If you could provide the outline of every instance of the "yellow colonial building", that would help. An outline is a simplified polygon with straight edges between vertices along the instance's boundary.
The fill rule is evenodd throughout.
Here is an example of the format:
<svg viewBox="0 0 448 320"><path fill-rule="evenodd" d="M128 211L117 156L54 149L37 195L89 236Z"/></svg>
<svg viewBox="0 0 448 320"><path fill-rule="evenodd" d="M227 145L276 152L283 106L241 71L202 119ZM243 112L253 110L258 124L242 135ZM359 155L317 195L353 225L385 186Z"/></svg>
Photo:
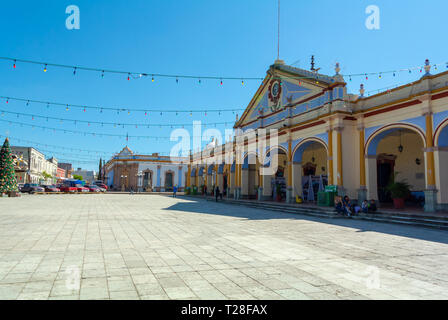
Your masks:
<svg viewBox="0 0 448 320"><path fill-rule="evenodd" d="M424 205L425 211L447 210L448 204L448 72L432 75L428 60L425 66L423 76L416 81L366 98L362 85L358 95L347 93L346 83L337 64L334 77L285 65L282 60L277 60L269 69L265 78L246 109L234 126L236 134L233 141L192 154L188 165L187 186L207 186L208 193L217 185L229 198L266 200L280 198L287 202L295 202L297 197L309 197L310 185L337 185L339 194L358 200L373 199L381 203L391 201L385 188L395 174L395 180L405 180L411 185L412 197L416 204ZM275 170L268 170L275 162Z"/></svg>

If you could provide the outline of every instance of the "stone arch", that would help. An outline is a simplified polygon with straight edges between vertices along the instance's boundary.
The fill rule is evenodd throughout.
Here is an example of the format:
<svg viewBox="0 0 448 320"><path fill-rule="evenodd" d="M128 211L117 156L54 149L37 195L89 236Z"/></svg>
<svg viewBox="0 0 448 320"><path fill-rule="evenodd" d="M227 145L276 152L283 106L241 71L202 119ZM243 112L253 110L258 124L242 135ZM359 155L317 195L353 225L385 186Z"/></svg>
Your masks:
<svg viewBox="0 0 448 320"><path fill-rule="evenodd" d="M437 127L434 132L434 142L435 150L434 154L435 172L436 181L437 197L437 202L440 206L439 209L445 210L448 206L448 168L445 163L448 163L448 119L444 119Z"/></svg>
<svg viewBox="0 0 448 320"><path fill-rule="evenodd" d="M426 146L426 141L424 132L416 126L410 124L402 123L395 123L397 124L392 124L384 126L371 134L367 139L365 143L365 150L366 156L372 155L376 155L376 150L380 141L388 135L392 133L401 129L408 129L415 132L415 133L419 134L423 142L425 148Z"/></svg>
<svg viewBox="0 0 448 320"><path fill-rule="evenodd" d="M384 202L392 201L386 190L387 185L393 175L400 171L399 180L406 179L412 185L421 186L422 190L426 187L426 163L424 151L426 147L425 133L418 127L410 124L402 123L394 123L382 127L373 132L365 141L365 152L367 195L368 199ZM408 152L411 146L411 154L406 155L405 151L401 157L402 151L397 152L395 144L393 147L384 142L380 151L379 148L380 143L386 139L393 139L397 134L401 137L409 137L410 133L416 135L421 148L416 147L416 143L407 144L405 143L404 150ZM419 196L424 197L423 190ZM418 167L422 172L416 172ZM397 170L397 166L403 168ZM409 181L411 178L414 182ZM412 169L408 168L412 165ZM412 147L417 149L416 151Z"/></svg>
<svg viewBox="0 0 448 320"><path fill-rule="evenodd" d="M446 119L441 123L439 124L434 133L434 146L437 147L448 147L448 119Z"/></svg>
<svg viewBox="0 0 448 320"><path fill-rule="evenodd" d="M319 138L314 137L310 137L303 140L299 143L297 145L292 152L292 158L293 162L301 163L304 151L311 145L314 143L318 143L324 146L328 157L328 146L325 142L325 141Z"/></svg>
<svg viewBox="0 0 448 320"><path fill-rule="evenodd" d="M294 196L307 197L307 190L306 186L310 179L302 178L307 176L322 175L323 186L327 184L330 172L329 167L329 155L328 146L326 142L320 138L316 137L308 137L298 143L292 152L292 172L293 177L292 182L292 191ZM304 159L304 154L309 151L309 147L313 147L316 144L323 148L325 155L320 157L321 159L315 162L314 159L305 163ZM320 166L316 163L319 162ZM303 186L303 185L305 185L305 190Z"/></svg>

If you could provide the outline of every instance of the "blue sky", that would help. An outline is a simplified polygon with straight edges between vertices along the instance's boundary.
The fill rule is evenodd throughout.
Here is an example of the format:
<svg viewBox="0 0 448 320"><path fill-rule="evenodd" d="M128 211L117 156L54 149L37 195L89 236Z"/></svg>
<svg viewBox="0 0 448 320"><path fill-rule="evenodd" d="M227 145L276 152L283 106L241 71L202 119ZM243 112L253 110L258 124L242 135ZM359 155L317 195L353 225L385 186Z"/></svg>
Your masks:
<svg viewBox="0 0 448 320"><path fill-rule="evenodd" d="M0 30L2 42L0 56L65 64L140 72L245 77L264 77L266 71L277 55L277 0L230 0L226 1L178 0L88 1L74 0L70 1L3 1L0 5ZM317 65L323 73L333 75L335 62L340 62L343 74L376 72L420 66L427 57L434 63L448 63L447 45L445 40L447 1L431 0L424 2L413 0L304 1L281 0L280 58L289 64L308 69L311 55L315 55ZM259 85L260 81L227 81L221 86L218 81L180 79L178 84L174 79L137 79L129 81L123 75L107 75L102 79L100 74L80 71L73 75L73 70L50 68L44 73L39 65L18 64L12 69L12 62L0 61L0 95L84 105L174 109L180 110L245 108ZM168 152L175 143L160 139L132 139L77 135L19 126L0 121L0 135L10 134L12 145L33 145L14 138L19 138L51 145L47 147L36 146L49 156L72 161L76 167L96 168L98 155L94 153L66 150L54 146L110 152L119 152L127 143L131 149L140 153ZM7 105L3 98L0 102L0 110L90 121L175 124L200 120L205 123L228 122L227 128L231 128L236 115L231 113L193 115L155 114L103 112L61 108L10 101ZM117 128L55 121L4 114L0 119L51 127L90 132L169 137L172 128ZM357 93L360 83L365 83L366 92L413 81L422 76L417 70L412 73L402 72L396 76L370 77L367 82L363 77L354 78L348 84L350 92ZM366 7L372 4L380 7L380 30L369 30L365 27ZM80 30L66 30L66 7L73 4L80 8ZM444 66L432 73L447 70ZM218 124L217 129L223 130L226 126Z"/></svg>

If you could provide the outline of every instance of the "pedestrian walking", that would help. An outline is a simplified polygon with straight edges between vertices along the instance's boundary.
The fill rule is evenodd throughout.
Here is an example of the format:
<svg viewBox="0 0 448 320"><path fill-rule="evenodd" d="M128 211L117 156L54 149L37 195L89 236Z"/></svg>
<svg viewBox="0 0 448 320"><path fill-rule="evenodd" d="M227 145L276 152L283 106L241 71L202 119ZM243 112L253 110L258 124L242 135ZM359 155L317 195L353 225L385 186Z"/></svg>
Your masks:
<svg viewBox="0 0 448 320"><path fill-rule="evenodd" d="M177 189L177 185L176 184L173 188L173 197L176 198Z"/></svg>
<svg viewBox="0 0 448 320"><path fill-rule="evenodd" d="M215 191L215 201L218 202L218 198L220 193L219 186L216 186Z"/></svg>

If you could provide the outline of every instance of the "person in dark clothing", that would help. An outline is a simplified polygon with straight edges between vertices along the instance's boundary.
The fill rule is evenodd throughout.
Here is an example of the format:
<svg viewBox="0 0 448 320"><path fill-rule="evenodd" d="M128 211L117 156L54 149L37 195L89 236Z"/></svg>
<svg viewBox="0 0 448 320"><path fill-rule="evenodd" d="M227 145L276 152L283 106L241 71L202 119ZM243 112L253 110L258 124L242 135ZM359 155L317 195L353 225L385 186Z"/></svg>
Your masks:
<svg viewBox="0 0 448 320"><path fill-rule="evenodd" d="M348 196L345 196L343 199L343 205L345 212L349 218L351 216L353 211L352 204Z"/></svg>
<svg viewBox="0 0 448 320"><path fill-rule="evenodd" d="M376 212L377 210L377 208L375 200L371 199L373 200L370 200L369 206L368 208L368 212Z"/></svg>
<svg viewBox="0 0 448 320"><path fill-rule="evenodd" d="M343 214L344 212L344 210L342 202L340 197L336 197L335 202L335 208L337 213L339 214Z"/></svg>
<svg viewBox="0 0 448 320"><path fill-rule="evenodd" d="M216 186L215 191L215 198L216 202L218 202L218 198L220 194L219 186ZM222 195L221 198L222 200Z"/></svg>

